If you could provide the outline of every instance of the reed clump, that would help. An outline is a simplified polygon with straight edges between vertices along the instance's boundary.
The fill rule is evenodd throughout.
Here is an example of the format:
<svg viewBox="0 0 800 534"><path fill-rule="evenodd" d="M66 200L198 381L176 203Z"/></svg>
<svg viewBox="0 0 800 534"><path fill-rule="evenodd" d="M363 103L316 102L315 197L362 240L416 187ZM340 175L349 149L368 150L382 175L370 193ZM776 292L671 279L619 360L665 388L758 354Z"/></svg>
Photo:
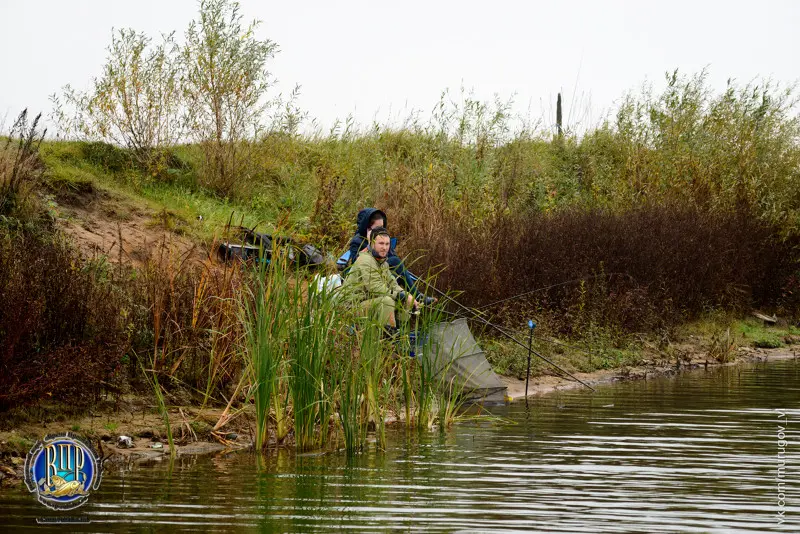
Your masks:
<svg viewBox="0 0 800 534"><path fill-rule="evenodd" d="M249 290L239 296L245 333L243 349L247 363L246 374L251 393L246 401L254 403L256 415L256 449L261 450L293 442L298 451L339 446L340 440L348 454L355 454L365 449L368 431L376 431L376 447L385 448L385 424L390 417L401 419L405 413L407 425L429 428L437 418L432 400L440 376L434 376L410 356L407 330L393 339L384 339L383 325L377 324L371 316L360 316L344 297L306 270L290 263L288 250L280 247L272 250L270 261L261 261L249 272ZM439 314L432 310L422 314L416 327L425 329Z"/></svg>

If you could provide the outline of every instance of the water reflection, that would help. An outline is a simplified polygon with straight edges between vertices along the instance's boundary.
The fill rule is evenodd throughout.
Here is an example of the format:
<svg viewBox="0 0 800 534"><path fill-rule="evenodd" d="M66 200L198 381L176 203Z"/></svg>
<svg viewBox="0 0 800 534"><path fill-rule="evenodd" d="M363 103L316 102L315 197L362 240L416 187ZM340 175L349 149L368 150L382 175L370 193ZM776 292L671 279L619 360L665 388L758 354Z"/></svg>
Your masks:
<svg viewBox="0 0 800 534"><path fill-rule="evenodd" d="M433 530L530 530L572 532L659 532L798 531L800 442L795 423L800 419L800 365L792 360L774 364L696 372L672 378L599 387L597 392L569 391L506 407L491 408L503 420L463 422L448 434L390 431L388 451L347 458L345 454L297 455L287 450L267 457L260 471L252 454L239 454L176 459L171 469L167 461L106 472L101 488L79 512L95 522L85 529L116 531L153 527L160 530L203 530L316 531L348 528L358 531ZM0 492L0 526L32 526L35 516L56 515L43 509L24 489ZM777 526L777 407L788 413L788 433L785 524Z"/></svg>

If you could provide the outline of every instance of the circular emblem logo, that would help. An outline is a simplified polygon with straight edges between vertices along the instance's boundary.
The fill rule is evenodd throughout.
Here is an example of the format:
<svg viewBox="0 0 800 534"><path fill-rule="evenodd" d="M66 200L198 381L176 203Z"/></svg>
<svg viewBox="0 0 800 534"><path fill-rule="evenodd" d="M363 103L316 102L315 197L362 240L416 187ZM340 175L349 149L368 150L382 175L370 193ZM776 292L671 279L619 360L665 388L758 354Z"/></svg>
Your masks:
<svg viewBox="0 0 800 534"><path fill-rule="evenodd" d="M25 466L25 481L29 491L37 494L39 502L50 508L60 510L69 510L79 507L87 501L91 491L98 489L101 479L102 466L92 445L86 440L71 433L49 435L34 445L28 454Z"/></svg>

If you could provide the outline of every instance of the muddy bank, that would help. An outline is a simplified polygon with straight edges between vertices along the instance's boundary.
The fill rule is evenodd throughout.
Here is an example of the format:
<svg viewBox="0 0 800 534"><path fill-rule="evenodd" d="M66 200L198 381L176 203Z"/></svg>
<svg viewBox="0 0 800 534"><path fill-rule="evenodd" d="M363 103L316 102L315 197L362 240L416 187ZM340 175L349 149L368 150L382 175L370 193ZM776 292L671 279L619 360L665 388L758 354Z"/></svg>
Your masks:
<svg viewBox="0 0 800 534"><path fill-rule="evenodd" d="M25 457L32 446L45 436L69 431L86 437L92 444L105 466L170 459L171 449L163 420L148 398L140 396L131 396L117 403L103 402L78 415L70 414L67 407L55 405L43 405L17 410L13 415L6 414L5 428L0 433L0 486L15 485L21 483ZM252 447L251 417L245 412L238 418L225 418L225 425L218 425L225 411L220 408L183 407L170 412L170 422L175 450L175 456L207 454L244 449Z"/></svg>
<svg viewBox="0 0 800 534"><path fill-rule="evenodd" d="M669 364L665 362L658 364L599 370L589 373L573 373L575 377L591 386L626 380L645 380L662 376L673 375L682 371L695 369L737 365L739 364L790 359L798 359L798 349L786 348L770 349L760 348L740 347L734 360L729 362L721 363L703 353L692 353L688 359L678 360ZM557 391L585 387L578 382L553 376L546 375L529 378L528 396L537 396ZM508 388L506 400L511 401L525 399L525 380L501 375L501 379Z"/></svg>
<svg viewBox="0 0 800 534"><path fill-rule="evenodd" d="M158 247L162 247L180 257L190 253L196 261L203 261L207 256L208 244L195 241L186 235L190 225L168 209L157 211L141 201L137 202L122 195L86 183L79 189L58 189L54 191L58 204L57 224L79 249L88 257L104 256L112 263L124 263L139 268L143 267Z"/></svg>

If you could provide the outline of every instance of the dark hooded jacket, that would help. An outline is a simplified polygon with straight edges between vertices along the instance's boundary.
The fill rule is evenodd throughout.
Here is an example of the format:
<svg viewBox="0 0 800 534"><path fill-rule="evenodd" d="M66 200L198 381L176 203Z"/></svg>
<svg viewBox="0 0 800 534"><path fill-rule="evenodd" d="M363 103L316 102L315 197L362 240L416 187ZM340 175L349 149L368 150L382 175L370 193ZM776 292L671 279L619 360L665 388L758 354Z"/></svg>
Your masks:
<svg viewBox="0 0 800 534"><path fill-rule="evenodd" d="M358 256L359 252L368 246L367 237L367 232L370 218L376 213L380 214L384 221L384 228L388 223L384 212L375 208L370 207L360 210L357 216L357 231L351 240L349 245L350 257L349 255L348 265L352 264ZM397 256L393 249L389 251L389 256Z"/></svg>

